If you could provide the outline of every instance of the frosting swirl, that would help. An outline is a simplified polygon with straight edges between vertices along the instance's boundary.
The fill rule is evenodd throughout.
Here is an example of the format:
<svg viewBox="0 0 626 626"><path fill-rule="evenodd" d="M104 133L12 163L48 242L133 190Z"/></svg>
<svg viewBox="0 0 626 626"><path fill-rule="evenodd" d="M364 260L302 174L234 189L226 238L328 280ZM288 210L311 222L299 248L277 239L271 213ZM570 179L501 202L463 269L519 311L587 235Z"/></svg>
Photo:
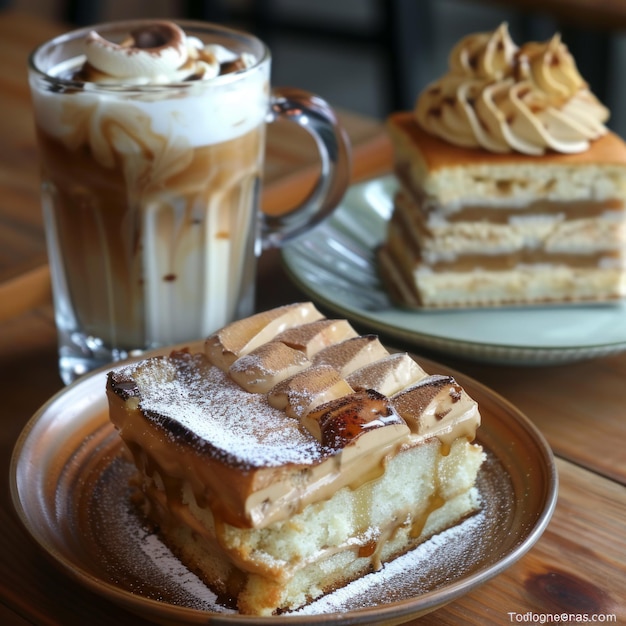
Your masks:
<svg viewBox="0 0 626 626"><path fill-rule="evenodd" d="M196 37L188 37L182 29L174 23L165 21L158 21L149 23L131 32L127 38L119 44L106 39L95 31L91 31L85 39L85 49L86 61L79 74L79 78L90 82L138 85L147 84L165 84L193 80L206 80L227 72L252 65L255 60L248 55L238 55L217 44L205 45Z"/></svg>
<svg viewBox="0 0 626 626"><path fill-rule="evenodd" d="M610 114L592 93L578 72L574 59L557 34L548 42L531 42L519 47L512 41L505 22L492 32L469 35L460 41L450 53L448 73L430 85L417 100L415 112L418 123L427 131L455 145L480 148L499 153L514 151L538 156L549 150L565 153L584 152L593 140L608 132L604 124Z"/></svg>

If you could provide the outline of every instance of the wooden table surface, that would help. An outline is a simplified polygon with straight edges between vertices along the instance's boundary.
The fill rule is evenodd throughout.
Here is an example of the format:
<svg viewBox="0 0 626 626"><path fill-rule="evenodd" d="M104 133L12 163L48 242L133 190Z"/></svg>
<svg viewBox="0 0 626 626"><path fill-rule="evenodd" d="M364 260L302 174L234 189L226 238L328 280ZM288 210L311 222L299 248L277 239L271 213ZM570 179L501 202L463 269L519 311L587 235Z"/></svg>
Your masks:
<svg viewBox="0 0 626 626"><path fill-rule="evenodd" d="M560 481L559 496L553 519L537 544L513 566L468 595L412 623L425 625L537 623L558 613L585 614L599 621L607 614L616 616L609 623L626 623L626 354L572 364L537 368L478 364L435 354L438 361L472 376L518 406L537 426L554 449ZM8 483L10 455L18 435L33 412L63 386L57 372L56 338L51 306L39 201L37 156L25 67L27 54L34 45L63 30L62 26L13 12L0 12L0 395L1 399L0 470L3 474L0 515L0 624L77 624L139 624L146 623L87 591L58 571L33 542L13 511ZM310 180L313 169L310 153L279 130L269 134L266 207L294 203ZM379 122L343 113L342 118L354 143L353 177L355 181L389 171L392 152ZM258 306L264 308L306 298L284 277L277 252L268 252L260 260Z"/></svg>

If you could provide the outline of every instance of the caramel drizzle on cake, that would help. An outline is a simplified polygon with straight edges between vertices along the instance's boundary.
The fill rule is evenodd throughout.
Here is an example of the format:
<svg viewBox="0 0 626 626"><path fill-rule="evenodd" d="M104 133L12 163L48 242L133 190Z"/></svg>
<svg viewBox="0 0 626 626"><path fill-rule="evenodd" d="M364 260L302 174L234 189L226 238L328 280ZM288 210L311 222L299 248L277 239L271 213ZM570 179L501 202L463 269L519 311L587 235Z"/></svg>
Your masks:
<svg viewBox="0 0 626 626"><path fill-rule="evenodd" d="M476 403L449 375L428 375L407 353L389 353L374 335L359 336L346 320L326 319L311 303L288 305L231 324L208 338L203 353L181 349L109 372L107 387L111 417L137 470L133 480L144 515L172 551L222 598L230 598L242 614L267 615L293 610L372 571L478 511L481 505L477 476L485 456L480 445L472 442L481 418Z"/></svg>
<svg viewBox="0 0 626 626"><path fill-rule="evenodd" d="M116 370L109 375L108 390L112 403L127 403L142 411L153 432L150 460L134 458L137 464L171 465L168 448L156 442L161 433L170 433L187 446L200 499L206 499L207 484L214 493L210 498L225 522L238 526L259 528L286 518L291 514L347 485L355 487L381 472L386 458L404 448L414 446L437 437L445 452L457 437L473 439L481 418L476 404L451 377L429 376L407 353L389 353L374 335L359 336L346 320L328 320L310 303L288 305L233 323L206 339L205 354L178 353ZM120 421L118 425L126 442L146 436L141 432L130 433ZM307 479L297 486L292 479L298 472Z"/></svg>

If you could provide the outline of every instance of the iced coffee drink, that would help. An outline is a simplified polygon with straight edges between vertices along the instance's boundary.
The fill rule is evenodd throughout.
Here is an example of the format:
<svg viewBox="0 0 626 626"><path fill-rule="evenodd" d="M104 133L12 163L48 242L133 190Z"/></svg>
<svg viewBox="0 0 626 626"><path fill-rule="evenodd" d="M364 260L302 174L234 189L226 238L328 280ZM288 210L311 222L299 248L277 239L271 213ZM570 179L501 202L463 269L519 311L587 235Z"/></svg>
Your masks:
<svg viewBox="0 0 626 626"><path fill-rule="evenodd" d="M263 165L265 122L270 104L269 53L263 44L254 38L215 27L182 28L168 21L109 25L68 36L62 46L44 45L32 55L31 82L43 177L44 207L61 349L61 367L66 382L99 361L121 358L134 351L201 338L236 318L252 314L254 303L255 256L258 252L258 197Z"/></svg>

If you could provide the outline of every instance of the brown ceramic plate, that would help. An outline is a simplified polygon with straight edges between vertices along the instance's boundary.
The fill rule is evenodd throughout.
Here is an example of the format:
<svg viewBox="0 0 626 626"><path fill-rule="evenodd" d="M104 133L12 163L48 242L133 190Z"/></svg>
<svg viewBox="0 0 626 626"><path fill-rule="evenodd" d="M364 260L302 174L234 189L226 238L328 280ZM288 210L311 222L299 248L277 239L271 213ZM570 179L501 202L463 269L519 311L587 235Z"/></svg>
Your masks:
<svg viewBox="0 0 626 626"><path fill-rule="evenodd" d="M429 612L467 593L511 565L531 548L548 524L557 498L557 476L552 454L544 439L522 413L489 389L454 371L456 378L479 403L483 419L478 438L488 455L478 480L484 509L461 525L438 536L374 574L307 607L303 612L261 619L242 616L220 606L213 594L182 566L154 536L146 532L130 505L127 479L131 471L120 455L120 442L108 419L105 391L106 371L101 370L81 379L52 398L32 418L17 442L11 465L11 490L16 511L35 541L68 574L97 593L143 617L164 624L399 624ZM428 372L442 373L445 368L418 358Z"/></svg>

